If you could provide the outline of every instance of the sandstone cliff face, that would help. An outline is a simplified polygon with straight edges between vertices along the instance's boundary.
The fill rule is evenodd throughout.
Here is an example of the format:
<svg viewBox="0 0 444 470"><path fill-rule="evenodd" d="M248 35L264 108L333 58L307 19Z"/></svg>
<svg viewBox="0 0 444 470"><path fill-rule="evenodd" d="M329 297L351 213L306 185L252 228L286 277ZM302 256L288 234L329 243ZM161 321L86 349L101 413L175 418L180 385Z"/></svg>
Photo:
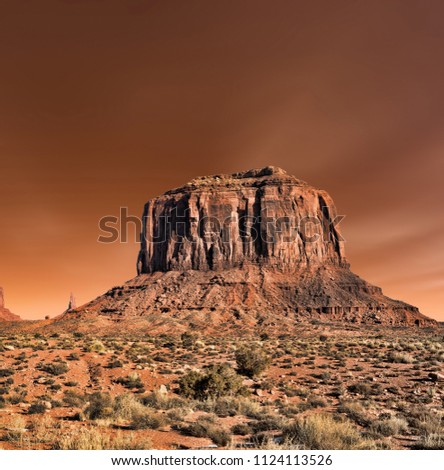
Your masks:
<svg viewBox="0 0 444 470"><path fill-rule="evenodd" d="M141 248L138 260L138 276L124 285L116 287L84 306L64 314L64 319L91 316L109 324L126 322L128 328L137 324L148 333L181 332L192 328L211 334L225 334L234 331L291 333L293 326L309 321L343 322L351 324L405 326L435 326L436 322L421 314L416 307L384 296L381 289L366 282L350 271L345 255L335 207L328 193L316 189L277 168L269 167L242 173L199 178L148 202L145 207Z"/></svg>
<svg viewBox="0 0 444 470"><path fill-rule="evenodd" d="M22 319L17 315L13 314L10 310L5 307L4 302L4 292L2 287L0 287L0 321L19 321Z"/></svg>
<svg viewBox="0 0 444 470"><path fill-rule="evenodd" d="M332 200L326 192L318 190L274 167L229 175L221 175L197 179L182 187L168 192L146 204L143 215L144 227L138 265L139 274L159 271L182 270L220 270L255 264L270 266L288 271L302 266L325 265L346 266L343 243L336 223L336 210Z"/></svg>

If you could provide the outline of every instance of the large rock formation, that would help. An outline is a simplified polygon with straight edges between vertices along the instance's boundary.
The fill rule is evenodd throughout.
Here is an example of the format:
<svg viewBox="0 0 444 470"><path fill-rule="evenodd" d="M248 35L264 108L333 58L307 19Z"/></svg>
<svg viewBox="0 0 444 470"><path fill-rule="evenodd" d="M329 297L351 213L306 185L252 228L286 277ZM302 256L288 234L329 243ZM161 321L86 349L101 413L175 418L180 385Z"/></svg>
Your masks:
<svg viewBox="0 0 444 470"><path fill-rule="evenodd" d="M18 315L14 314L8 309L5 307L4 302L4 292L2 287L0 287L0 321L20 321L21 319Z"/></svg>
<svg viewBox="0 0 444 470"><path fill-rule="evenodd" d="M144 210L141 248L137 264L138 276L124 285L115 288L71 314L97 314L113 322L137 317L148 321L151 331L182 331L190 326L215 333L231 327L267 330L271 328L286 331L294 324L308 320L339 321L361 324L379 324L403 326L433 326L437 323L421 314L416 307L385 297L380 288L371 285L351 272L344 253L344 245L337 225L340 220L332 200L326 192L314 188L278 168L268 167L241 173L198 178L147 203Z"/></svg>
<svg viewBox="0 0 444 470"><path fill-rule="evenodd" d="M269 167L231 175L220 175L195 179L183 187L170 191L146 204L143 216L144 227L138 266L139 274L159 271L182 270L215 271L241 267L251 264L272 267L288 271L305 266L322 265L345 266L344 247L335 224L336 212L333 202L327 193L313 188L278 168Z"/></svg>

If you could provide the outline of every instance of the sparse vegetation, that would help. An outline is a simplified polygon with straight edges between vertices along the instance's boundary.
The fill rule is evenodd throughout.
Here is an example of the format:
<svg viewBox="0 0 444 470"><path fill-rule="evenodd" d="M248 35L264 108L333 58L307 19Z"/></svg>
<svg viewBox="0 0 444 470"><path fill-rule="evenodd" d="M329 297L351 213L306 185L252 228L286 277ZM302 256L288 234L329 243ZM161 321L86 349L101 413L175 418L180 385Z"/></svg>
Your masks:
<svg viewBox="0 0 444 470"><path fill-rule="evenodd" d="M238 448L245 445L259 449L380 449L396 448L443 449L442 387L436 378L443 371L444 345L441 336L419 331L413 337L410 331L370 330L365 335L358 329L338 333L324 326L302 327L299 337L264 335L259 338L243 338L241 347L235 338L201 338L187 333L179 337L164 335L142 338L93 338L87 335L18 335L0 339L3 350L0 375L0 439L7 448L84 449L152 447L151 438L156 442L173 431L175 446L208 446L210 442L220 447Z"/></svg>

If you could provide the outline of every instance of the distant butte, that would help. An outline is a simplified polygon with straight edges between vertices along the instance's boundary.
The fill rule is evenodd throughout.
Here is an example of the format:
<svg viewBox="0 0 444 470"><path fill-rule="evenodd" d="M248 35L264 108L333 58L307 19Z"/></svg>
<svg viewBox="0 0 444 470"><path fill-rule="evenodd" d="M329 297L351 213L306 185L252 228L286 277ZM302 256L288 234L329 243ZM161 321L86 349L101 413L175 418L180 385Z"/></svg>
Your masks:
<svg viewBox="0 0 444 470"><path fill-rule="evenodd" d="M0 287L0 321L21 321L21 317L17 315L12 313L9 309L5 308L4 301L4 291L2 287Z"/></svg>
<svg viewBox="0 0 444 470"><path fill-rule="evenodd" d="M137 277L109 291L86 305L66 313L60 320L79 318L99 320L103 325L136 324L146 332L180 332L192 328L208 333L219 334L232 329L263 331L275 330L285 332L293 325L309 321L341 322L355 325L436 326L436 322L420 313L416 307L384 296L380 288L371 285L352 272L346 259L335 206L329 195L288 174L282 169L271 166L228 175L223 174L197 178L182 187L171 190L149 201L144 207L142 243L137 263Z"/></svg>

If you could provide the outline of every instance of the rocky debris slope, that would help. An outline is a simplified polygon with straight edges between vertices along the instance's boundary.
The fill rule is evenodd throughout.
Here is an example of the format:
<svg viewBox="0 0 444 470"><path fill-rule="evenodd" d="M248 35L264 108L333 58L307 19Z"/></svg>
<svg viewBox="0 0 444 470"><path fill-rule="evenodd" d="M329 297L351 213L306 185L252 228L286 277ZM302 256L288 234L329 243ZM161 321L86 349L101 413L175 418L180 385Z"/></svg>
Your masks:
<svg viewBox="0 0 444 470"><path fill-rule="evenodd" d="M144 210L141 248L137 264L138 276L122 286L116 287L84 306L65 314L61 319L99 317L104 321L118 323L143 319L151 332L182 331L192 328L215 333L231 328L259 330L275 329L285 331L293 325L302 322L316 320L364 324L404 326L435 326L436 322L421 314L416 307L384 296L380 288L371 285L350 271L344 252L344 245L338 226L339 219L333 201L327 193L316 189L277 168L267 167L242 173L198 178L147 203Z"/></svg>
<svg viewBox="0 0 444 470"><path fill-rule="evenodd" d="M4 302L4 292L2 287L0 287L0 321L20 321L21 319L18 315L14 314L8 309L5 307Z"/></svg>

